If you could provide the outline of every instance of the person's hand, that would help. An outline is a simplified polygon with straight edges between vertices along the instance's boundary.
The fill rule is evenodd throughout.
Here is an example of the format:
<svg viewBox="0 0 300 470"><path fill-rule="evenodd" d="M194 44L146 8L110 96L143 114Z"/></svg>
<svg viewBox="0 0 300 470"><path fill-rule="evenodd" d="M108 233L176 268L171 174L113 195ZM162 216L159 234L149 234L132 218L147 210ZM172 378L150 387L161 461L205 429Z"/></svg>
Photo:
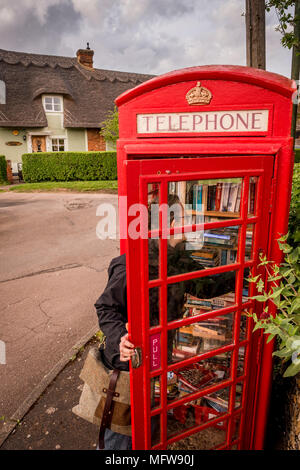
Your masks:
<svg viewBox="0 0 300 470"><path fill-rule="evenodd" d="M125 362L130 360L130 359L134 354L134 345L128 341L128 333L122 337L121 338L119 347L120 351L120 361Z"/></svg>

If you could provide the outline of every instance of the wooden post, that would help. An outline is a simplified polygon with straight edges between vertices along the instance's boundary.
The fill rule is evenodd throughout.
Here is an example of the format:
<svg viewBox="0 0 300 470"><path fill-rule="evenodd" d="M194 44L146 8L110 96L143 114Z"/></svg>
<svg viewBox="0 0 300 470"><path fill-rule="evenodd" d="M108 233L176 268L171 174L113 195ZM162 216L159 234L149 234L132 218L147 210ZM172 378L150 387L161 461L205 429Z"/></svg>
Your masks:
<svg viewBox="0 0 300 470"><path fill-rule="evenodd" d="M247 66L262 69L266 69L266 52L265 29L265 0L246 0L246 32L247 54Z"/></svg>
<svg viewBox="0 0 300 470"><path fill-rule="evenodd" d="M292 65L291 72L291 78L297 82L298 92L299 94L299 85L300 61L300 4L300 0L296 0L295 5L295 12L294 17L296 20L294 26L294 32L296 43L293 47ZM293 104L293 114L292 119L291 134L294 139L296 139L296 132L297 114L298 104L296 100Z"/></svg>

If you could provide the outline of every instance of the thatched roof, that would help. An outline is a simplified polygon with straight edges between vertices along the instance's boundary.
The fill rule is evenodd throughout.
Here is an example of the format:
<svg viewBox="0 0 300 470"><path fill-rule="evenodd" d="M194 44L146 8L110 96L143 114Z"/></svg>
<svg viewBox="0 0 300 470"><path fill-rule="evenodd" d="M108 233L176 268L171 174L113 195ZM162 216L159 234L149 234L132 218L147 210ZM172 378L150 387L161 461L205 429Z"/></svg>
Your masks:
<svg viewBox="0 0 300 470"><path fill-rule="evenodd" d="M0 127L44 127L48 125L41 98L41 94L59 94L64 96L64 127L92 128L97 127L106 119L108 111L112 110L114 106L114 99L123 92L151 78L151 75L96 69L90 69L80 64L76 57L66 57L24 53L4 50L0 49L0 79L6 83L6 104L0 104Z"/></svg>

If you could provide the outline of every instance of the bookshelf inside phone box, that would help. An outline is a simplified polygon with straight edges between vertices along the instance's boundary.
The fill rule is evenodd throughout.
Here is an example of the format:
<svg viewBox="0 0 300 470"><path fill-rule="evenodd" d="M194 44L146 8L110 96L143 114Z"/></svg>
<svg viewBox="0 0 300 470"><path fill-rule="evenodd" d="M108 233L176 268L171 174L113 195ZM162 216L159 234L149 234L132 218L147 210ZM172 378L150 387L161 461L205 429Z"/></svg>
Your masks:
<svg viewBox="0 0 300 470"><path fill-rule="evenodd" d="M256 295L255 285L247 280L250 274L264 276L259 259L260 253L280 263L281 255L276 239L287 230L293 163L293 141L290 135L293 98L296 88L293 82L282 76L245 67L225 66L209 66L179 70L150 80L124 93L116 101L119 111L120 135L117 147L118 159L120 242L121 253L126 253L128 316L129 335L136 348L136 359L130 367L133 441L134 449L263 449L272 371L272 345L258 332L253 332L253 322L249 313L261 314L263 307L252 298ZM274 305L269 305L269 312L274 315Z"/></svg>

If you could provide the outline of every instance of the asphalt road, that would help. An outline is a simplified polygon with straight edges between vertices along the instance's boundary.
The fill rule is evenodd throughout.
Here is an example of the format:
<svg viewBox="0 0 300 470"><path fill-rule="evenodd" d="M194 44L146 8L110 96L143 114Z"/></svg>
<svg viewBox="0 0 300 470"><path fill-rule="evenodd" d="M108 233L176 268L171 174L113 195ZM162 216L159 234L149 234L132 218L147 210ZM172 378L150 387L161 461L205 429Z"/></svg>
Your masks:
<svg viewBox="0 0 300 470"><path fill-rule="evenodd" d="M0 416L6 419L12 415L33 389L72 346L93 328L97 329L97 321L94 304L106 284L108 265L111 259L119 254L119 242L115 240L99 240L96 235L96 226L100 219L96 215L97 206L102 202L117 205L117 196L107 194L49 193L7 193L0 193L0 340L4 341L6 346L6 364L0 364Z"/></svg>

